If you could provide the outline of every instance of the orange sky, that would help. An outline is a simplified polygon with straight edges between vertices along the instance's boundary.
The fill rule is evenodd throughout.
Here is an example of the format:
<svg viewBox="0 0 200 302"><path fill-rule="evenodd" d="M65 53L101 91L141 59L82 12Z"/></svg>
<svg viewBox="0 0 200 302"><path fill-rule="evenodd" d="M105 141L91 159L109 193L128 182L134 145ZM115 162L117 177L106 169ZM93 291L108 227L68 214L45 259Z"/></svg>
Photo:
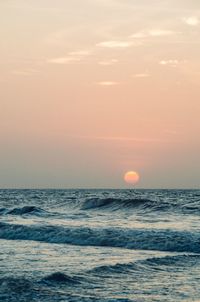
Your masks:
<svg viewBox="0 0 200 302"><path fill-rule="evenodd" d="M195 0L83 0L39 0L2 0L0 4L0 35L1 39L0 56L0 105L0 144L0 187L112 187L116 188L127 187L122 177L127 170L137 170L140 175L140 181L137 186L147 188L199 188L200 170L199 158L200 146L199 134L200 127L200 2Z"/></svg>

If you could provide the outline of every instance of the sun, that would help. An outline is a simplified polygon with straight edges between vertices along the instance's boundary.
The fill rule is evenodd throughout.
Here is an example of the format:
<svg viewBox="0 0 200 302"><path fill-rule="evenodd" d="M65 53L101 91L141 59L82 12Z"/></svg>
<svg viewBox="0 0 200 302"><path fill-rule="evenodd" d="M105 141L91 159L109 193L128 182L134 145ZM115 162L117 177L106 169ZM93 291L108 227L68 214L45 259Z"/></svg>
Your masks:
<svg viewBox="0 0 200 302"><path fill-rule="evenodd" d="M140 178L139 174L135 171L129 171L125 173L124 177L124 181L128 183L133 185L137 183L138 182Z"/></svg>

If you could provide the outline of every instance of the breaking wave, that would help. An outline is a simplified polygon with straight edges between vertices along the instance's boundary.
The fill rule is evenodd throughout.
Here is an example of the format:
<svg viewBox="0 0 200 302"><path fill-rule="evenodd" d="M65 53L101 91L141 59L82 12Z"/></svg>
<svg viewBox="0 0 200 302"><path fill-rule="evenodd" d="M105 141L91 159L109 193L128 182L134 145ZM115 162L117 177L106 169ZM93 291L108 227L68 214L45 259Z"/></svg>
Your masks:
<svg viewBox="0 0 200 302"><path fill-rule="evenodd" d="M102 208L121 209L133 208L138 207L146 207L153 206L157 204L157 202L147 199L126 199L106 198L101 198L103 199L95 198L91 198L93 199L89 199L85 200L81 207L81 210L88 210Z"/></svg>
<svg viewBox="0 0 200 302"><path fill-rule="evenodd" d="M22 207L17 207L9 209L5 208L0 208L0 215L14 215L18 216L23 215L34 215L39 216L50 215L54 215L54 213L49 212L41 208L35 206L29 205L31 206L27 205Z"/></svg>
<svg viewBox="0 0 200 302"><path fill-rule="evenodd" d="M33 225L31 226L0 223L0 239L17 240L30 240L41 241L49 243L58 243L87 246L98 246L119 247L129 249L157 250L162 251L187 252L200 253L200 235L198 232L180 231L165 229L137 229L115 228L100 228L78 227L67 227L44 225L46 226Z"/></svg>
<svg viewBox="0 0 200 302"><path fill-rule="evenodd" d="M7 214L16 215L33 214L42 214L46 213L46 211L42 209L35 206L23 206L25 207L18 208L14 208L8 211Z"/></svg>
<svg viewBox="0 0 200 302"><path fill-rule="evenodd" d="M135 262L129 263L118 263L114 265L108 265L98 266L87 272L96 275L96 274L100 275L115 274L124 274L136 272L143 272L146 270L153 269L166 270L166 267L169 271L171 267L174 272L174 267L183 269L188 269L188 267L195 266L200 263L200 255L187 254L187 255L183 254L185 255L177 255L169 256L169 255L162 257L157 257L149 258L145 260L139 260Z"/></svg>
<svg viewBox="0 0 200 302"><path fill-rule="evenodd" d="M26 204L21 207L8 208L4 207L0 208L0 215L45 215L49 216L54 215L64 215L67 211L67 215L72 212L77 213L78 210L80 216L81 214L80 209L82 212L103 211L107 212L116 211L122 211L127 213L131 213L136 211L140 213L160 212L176 212L186 214L200 215L200 201L197 197L195 200L188 200L180 201L169 199L171 200L166 199L160 200L158 197L154 199L150 197L150 198L139 197L135 198L116 198L112 197L102 198L97 197L91 198L82 198L72 199L74 198L66 199L61 201L55 200L53 205L50 207L46 207L47 204L41 200L39 205L33 205ZM60 208L59 212L52 212L56 208L57 211L59 207ZM44 205L43 208L39 206ZM49 210L47 212L44 208ZM60 212L61 208L63 212Z"/></svg>
<svg viewBox="0 0 200 302"><path fill-rule="evenodd" d="M127 211L125 210L145 211L145 213L155 211L163 212L170 211L176 211L187 214L191 214L192 213L196 215L200 215L200 200L196 201L190 200L192 201L186 201L183 203L177 203L176 201L168 200L154 200L146 198L134 198L130 199L110 198L92 198L82 201L80 205L79 205L81 210L108 210L106 211L115 210L120 210Z"/></svg>
<svg viewBox="0 0 200 302"><path fill-rule="evenodd" d="M143 263L148 264L146 265L160 266L164 266L168 268L171 267L174 269L174 265L175 266L183 267L183 262L184 264L184 268L186 269L191 266L195 266L196 264L200 262L200 255L198 254L186 254L182 255L169 256L161 257L155 257L144 260Z"/></svg>

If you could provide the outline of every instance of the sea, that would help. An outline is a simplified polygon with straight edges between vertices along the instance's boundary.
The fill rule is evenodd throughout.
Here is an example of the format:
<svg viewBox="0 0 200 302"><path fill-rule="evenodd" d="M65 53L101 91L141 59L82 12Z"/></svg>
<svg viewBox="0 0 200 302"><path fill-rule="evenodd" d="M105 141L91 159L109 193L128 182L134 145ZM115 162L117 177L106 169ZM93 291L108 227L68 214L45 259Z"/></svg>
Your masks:
<svg viewBox="0 0 200 302"><path fill-rule="evenodd" d="M62 301L93 301L112 302L116 301L125 302L133 301L142 302L157 302L200 301L200 190L119 190L96 189L58 190L51 189L41 190L2 190L0 192L0 301L12 302L33 301L47 302Z"/></svg>

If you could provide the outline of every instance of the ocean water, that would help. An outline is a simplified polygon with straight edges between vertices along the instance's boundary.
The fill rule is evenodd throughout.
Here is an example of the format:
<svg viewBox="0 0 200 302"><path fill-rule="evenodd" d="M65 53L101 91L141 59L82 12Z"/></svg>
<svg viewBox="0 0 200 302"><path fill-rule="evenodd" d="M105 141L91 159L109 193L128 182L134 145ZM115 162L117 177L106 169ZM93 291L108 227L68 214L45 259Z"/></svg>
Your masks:
<svg viewBox="0 0 200 302"><path fill-rule="evenodd" d="M200 301L200 191L196 190L30 190L0 190L0 301L102 301L136 301L140 302L163 301Z"/></svg>

